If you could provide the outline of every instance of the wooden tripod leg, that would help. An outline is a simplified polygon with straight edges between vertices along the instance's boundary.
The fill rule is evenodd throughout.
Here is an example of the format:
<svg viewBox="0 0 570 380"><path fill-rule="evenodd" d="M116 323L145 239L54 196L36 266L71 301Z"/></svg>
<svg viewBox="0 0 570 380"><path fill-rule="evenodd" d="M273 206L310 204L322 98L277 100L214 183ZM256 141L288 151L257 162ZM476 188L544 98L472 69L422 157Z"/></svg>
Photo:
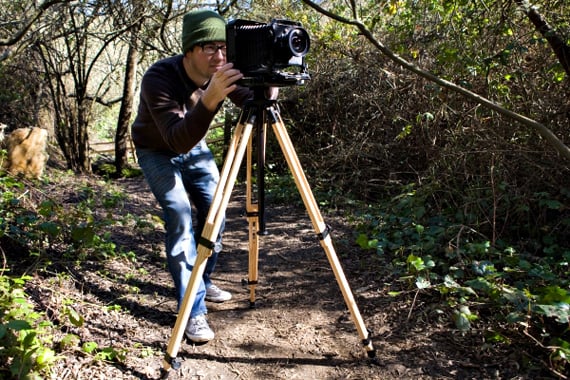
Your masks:
<svg viewBox="0 0 570 380"><path fill-rule="evenodd" d="M368 331L365 326L351 290L345 276L338 258L334 249L328 227L324 222L316 201L311 190L296 153L280 115L275 109L271 108L272 126L281 148L286 159L313 225L315 231L326 254L342 293L345 301L350 311L352 319L369 357L374 359L375 353Z"/></svg>
<svg viewBox="0 0 570 380"><path fill-rule="evenodd" d="M223 167L221 177L214 196L197 249L197 256L179 312L165 355L163 371L167 371L171 368L179 368L181 363L176 358L191 311L192 306L196 298L197 291L206 266L207 260L211 255L214 243L220 230L229 201L230 196L246 149L247 144L250 139L255 115L246 124L240 122L237 126Z"/></svg>
<svg viewBox="0 0 570 380"><path fill-rule="evenodd" d="M248 247L249 253L249 262L248 279L247 283L250 290L250 306L251 308L255 307L255 302L256 298L255 291L258 280L258 268L259 246L259 238L258 234L259 230L259 215L258 204L253 203L252 174L252 157L253 151L252 142L251 138L248 143L246 159L246 215L248 223L249 239L249 243Z"/></svg>

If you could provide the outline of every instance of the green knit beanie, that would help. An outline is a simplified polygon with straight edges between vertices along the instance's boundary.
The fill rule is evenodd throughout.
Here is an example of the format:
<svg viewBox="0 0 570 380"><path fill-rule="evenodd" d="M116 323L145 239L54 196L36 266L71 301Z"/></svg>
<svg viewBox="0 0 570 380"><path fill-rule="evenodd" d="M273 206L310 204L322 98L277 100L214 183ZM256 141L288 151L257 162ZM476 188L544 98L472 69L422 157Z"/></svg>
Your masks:
<svg viewBox="0 0 570 380"><path fill-rule="evenodd" d="M205 42L222 41L226 41L226 25L225 21L220 15L213 11L204 9L199 10L195 10L188 13L184 16L183 22L182 41L183 53L187 52L197 44Z"/></svg>

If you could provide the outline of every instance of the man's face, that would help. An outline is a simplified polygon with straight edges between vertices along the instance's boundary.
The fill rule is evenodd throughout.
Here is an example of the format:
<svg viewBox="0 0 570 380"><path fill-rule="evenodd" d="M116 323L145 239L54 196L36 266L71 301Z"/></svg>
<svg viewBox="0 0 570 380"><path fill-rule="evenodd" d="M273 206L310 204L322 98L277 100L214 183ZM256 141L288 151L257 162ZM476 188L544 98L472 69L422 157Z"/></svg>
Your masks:
<svg viewBox="0 0 570 380"><path fill-rule="evenodd" d="M206 81L222 66L226 63L226 44L222 41L216 41L212 42L209 42L197 45L191 51L187 52L186 56L189 60L190 68L193 72L193 74L201 77Z"/></svg>

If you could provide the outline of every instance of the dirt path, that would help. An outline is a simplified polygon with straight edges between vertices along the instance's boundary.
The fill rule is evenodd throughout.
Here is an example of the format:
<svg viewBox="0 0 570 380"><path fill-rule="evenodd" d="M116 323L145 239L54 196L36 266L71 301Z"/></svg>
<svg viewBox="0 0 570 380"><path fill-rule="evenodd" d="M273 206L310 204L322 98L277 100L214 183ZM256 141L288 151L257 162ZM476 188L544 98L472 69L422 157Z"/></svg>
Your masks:
<svg viewBox="0 0 570 380"><path fill-rule="evenodd" d="M169 379L421 379L523 379L509 350L481 346L479 333L461 334L454 330L447 317L429 305L429 296L415 298L413 292L397 298L387 295L393 280L380 259L351 245L353 238L346 222L339 216L325 216L325 220L332 225L334 241L346 275L367 328L371 331L380 365L372 365L367 357L324 252L318 243L305 210L294 206L267 207L267 235L261 238L256 308L249 308L249 288L242 285L248 270L247 222L243 214L244 197L237 189L228 209L224 247L214 279L219 286L232 292L235 298L224 304L209 304L209 321L216 333L216 339L204 345L196 346L184 342L177 356L184 360L180 369L168 371ZM112 347L112 352L125 355L121 363L95 359L76 348L70 348L56 370L56 379L159 379L164 357L176 318L173 286L165 265L162 230L159 223L142 235L130 226L114 229L114 240L137 253L137 261L84 262L70 270L71 275L35 279L37 301L47 310L60 310L64 304L73 308L86 320L82 327L75 327L68 323L62 334L75 333L83 342L95 341L101 349ZM142 179L123 180L123 185L129 196L122 209L142 219L161 214Z"/></svg>

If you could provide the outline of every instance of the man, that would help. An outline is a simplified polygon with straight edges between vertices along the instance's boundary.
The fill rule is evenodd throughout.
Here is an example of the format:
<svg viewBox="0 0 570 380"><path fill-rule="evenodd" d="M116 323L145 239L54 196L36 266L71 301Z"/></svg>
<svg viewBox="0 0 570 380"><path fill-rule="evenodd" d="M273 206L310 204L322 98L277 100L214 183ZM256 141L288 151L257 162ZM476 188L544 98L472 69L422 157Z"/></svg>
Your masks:
<svg viewBox="0 0 570 380"><path fill-rule="evenodd" d="M219 172L204 139L210 124L224 99L228 97L240 107L250 95L250 90L235 84L243 75L230 63L226 63L226 41L225 20L215 12L207 10L197 10L186 14L183 20L182 42L183 54L161 60L151 66L142 78L139 110L132 127L132 136L140 166L153 193L163 210L166 230L166 251L168 267L174 281L177 295L179 309L197 256L197 242L201 234L219 178ZM200 283L185 332L186 337L195 342L206 342L214 338L214 333L209 326L206 317L207 311L205 300L220 302L229 300L232 295L212 284L210 277L221 249L221 232L206 266L203 279ZM197 224L194 229L192 223L192 202L197 209Z"/></svg>

